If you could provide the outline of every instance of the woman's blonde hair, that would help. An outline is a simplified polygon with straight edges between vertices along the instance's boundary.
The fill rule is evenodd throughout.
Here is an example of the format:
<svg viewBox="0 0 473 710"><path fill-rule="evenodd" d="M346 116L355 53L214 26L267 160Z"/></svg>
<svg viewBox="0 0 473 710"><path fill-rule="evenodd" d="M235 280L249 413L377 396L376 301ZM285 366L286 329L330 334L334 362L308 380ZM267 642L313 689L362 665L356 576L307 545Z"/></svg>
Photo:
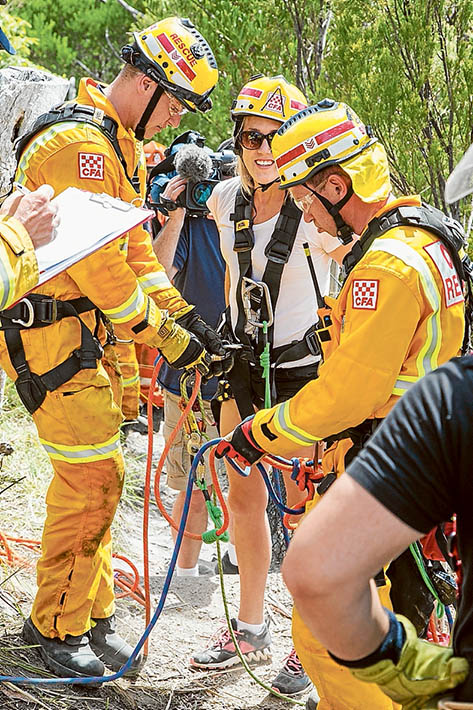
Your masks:
<svg viewBox="0 0 473 710"><path fill-rule="evenodd" d="M254 191L255 187L254 181L246 167L242 158L242 155L237 155L236 173L240 178L243 192L246 196L251 197ZM245 122L248 117L246 115L241 122L240 131L244 129Z"/></svg>

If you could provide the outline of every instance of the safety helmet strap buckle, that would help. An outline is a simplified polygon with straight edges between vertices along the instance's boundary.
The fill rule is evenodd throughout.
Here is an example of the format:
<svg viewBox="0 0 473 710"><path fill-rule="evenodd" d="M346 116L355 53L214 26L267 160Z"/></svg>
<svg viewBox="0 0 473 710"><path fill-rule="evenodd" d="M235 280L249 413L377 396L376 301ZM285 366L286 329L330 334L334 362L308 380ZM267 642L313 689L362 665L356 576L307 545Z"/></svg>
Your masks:
<svg viewBox="0 0 473 710"><path fill-rule="evenodd" d="M337 236L343 245L349 244L353 239L353 230L343 219L340 214L340 211L346 203L347 203L354 193L352 185L350 185L344 197L335 204L331 203L328 199L315 191L309 188L310 190L319 200L333 218L337 228Z"/></svg>

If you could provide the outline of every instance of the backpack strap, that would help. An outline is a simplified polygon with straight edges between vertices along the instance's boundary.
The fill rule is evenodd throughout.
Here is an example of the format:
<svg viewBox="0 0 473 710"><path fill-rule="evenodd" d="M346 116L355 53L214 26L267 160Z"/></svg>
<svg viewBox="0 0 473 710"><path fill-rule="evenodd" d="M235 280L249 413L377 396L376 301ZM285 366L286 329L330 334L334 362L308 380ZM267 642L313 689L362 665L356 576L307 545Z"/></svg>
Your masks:
<svg viewBox="0 0 473 710"><path fill-rule="evenodd" d="M375 239L381 236L393 228L402 227L414 227L430 232L444 244L448 251L458 276L465 283L465 330L462 348L462 354L468 353L473 322L473 265L467 254L465 249L467 242L463 229L459 222L448 216L438 209L423 202L420 206L408 205L396 207L382 215L371 220L367 226L360 239L345 258L343 264L347 276L368 250Z"/></svg>
<svg viewBox="0 0 473 710"><path fill-rule="evenodd" d="M121 164L127 179L136 193L140 194L140 185L137 166L132 177L129 176L125 158L119 144L117 136L118 124L113 118L104 113L104 111L93 106L83 105L75 103L68 103L53 107L50 111L39 116L29 131L18 139L15 145L15 153L18 165L22 154L27 144L40 132L56 124L70 121L87 124L99 130L111 144Z"/></svg>

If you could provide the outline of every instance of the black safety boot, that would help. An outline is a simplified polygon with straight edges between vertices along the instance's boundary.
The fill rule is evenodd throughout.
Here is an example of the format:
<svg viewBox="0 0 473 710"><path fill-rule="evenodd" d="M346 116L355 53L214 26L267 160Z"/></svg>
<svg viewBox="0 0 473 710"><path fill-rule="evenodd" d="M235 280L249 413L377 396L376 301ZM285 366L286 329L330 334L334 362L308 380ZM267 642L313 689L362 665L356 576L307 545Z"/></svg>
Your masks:
<svg viewBox="0 0 473 710"><path fill-rule="evenodd" d="M106 665L114 671L119 671L128 660L134 649L115 631L115 615L101 619L92 619L92 627L90 631L90 635L91 639L90 644L92 649L100 660ZM125 674L127 676L136 676L143 662L143 654L140 652L133 662L130 668Z"/></svg>
<svg viewBox="0 0 473 710"><path fill-rule="evenodd" d="M28 644L39 646L38 650L47 668L60 677L74 677L103 676L105 670L104 665L90 647L88 632L79 636L66 635L65 639L51 638L43 636L35 626L29 617L23 626L23 637Z"/></svg>

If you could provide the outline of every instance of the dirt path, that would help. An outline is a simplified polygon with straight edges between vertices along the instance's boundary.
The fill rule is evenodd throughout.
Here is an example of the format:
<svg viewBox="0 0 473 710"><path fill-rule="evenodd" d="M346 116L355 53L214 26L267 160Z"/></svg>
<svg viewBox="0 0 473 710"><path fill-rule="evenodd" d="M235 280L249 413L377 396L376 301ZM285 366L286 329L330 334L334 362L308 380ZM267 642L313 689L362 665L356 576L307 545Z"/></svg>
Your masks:
<svg viewBox="0 0 473 710"><path fill-rule="evenodd" d="M66 686L37 687L0 684L0 709L44 708L62 710L124 710L128 708L139 710L240 710L252 708L275 710L288 705L269 695L252 680L244 670L210 673L194 673L188 669L188 659L193 651L205 647L209 639L225 621L218 576L211 574L194 579L174 579L162 615L151 635L148 661L135 682L121 680L106 684L97 689ZM20 636L23 620L27 615L35 592L34 558L32 554L30 566L17 572L5 587L0 584L0 623L1 627L0 666L2 673L16 675L46 675L35 649L26 649ZM271 622L273 659L272 664L257 668L255 673L264 681L270 683L291 647L290 620L283 614L290 611L290 599L279 574L271 572L267 592L267 612ZM172 552L172 543L167 524L153 506L151 514L150 536L151 584L154 607L159 598ZM118 517L117 548L136 564L142 574L141 507L122 506ZM120 631L131 642L137 641L144 628L144 608L126 597L117 602L117 616ZM146 446L145 437L135 433L129 435L126 447L128 460L141 459ZM231 613L235 615L238 596L238 576L225 576L225 585ZM203 568L212 569L215 545L203 547L201 559ZM163 488L163 498L167 507L171 507L173 494ZM155 439L155 459L162 449L162 439L159 434ZM11 573L11 568L4 568L3 579Z"/></svg>

